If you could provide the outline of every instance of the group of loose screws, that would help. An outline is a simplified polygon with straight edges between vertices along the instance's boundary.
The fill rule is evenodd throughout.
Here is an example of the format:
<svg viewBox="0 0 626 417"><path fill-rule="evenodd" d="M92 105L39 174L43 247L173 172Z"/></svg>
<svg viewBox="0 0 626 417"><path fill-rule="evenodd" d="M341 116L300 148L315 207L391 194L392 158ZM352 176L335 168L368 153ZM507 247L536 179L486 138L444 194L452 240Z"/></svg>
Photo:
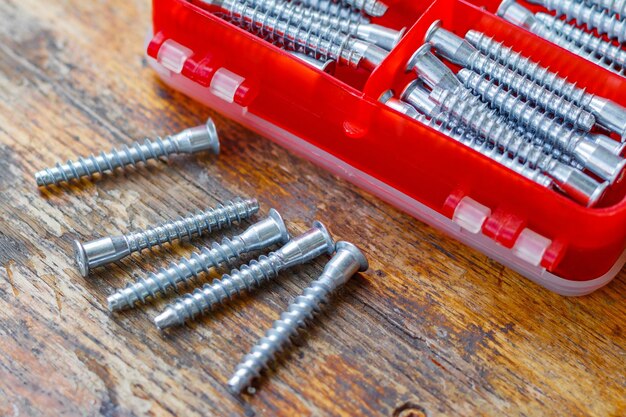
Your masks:
<svg viewBox="0 0 626 417"><path fill-rule="evenodd" d="M547 11L555 13L555 16L542 12L534 13L514 0L504 0L500 5L497 12L499 16L544 38L594 63L620 75L625 76L626 66L626 50L622 49L623 44L626 39L626 18L624 7L625 2L606 0L526 0L530 3L544 7Z"/></svg>
<svg viewBox="0 0 626 417"><path fill-rule="evenodd" d="M208 119L204 125L186 129L178 133L169 136L165 138L147 139L143 142L135 142L120 149L113 149L110 153L102 152L98 155L92 155L88 157L81 157L76 161L69 161L64 164L57 163L55 167L44 169L35 174L36 183L40 186L49 186L82 178L113 171L117 168L124 168L128 166L135 166L138 162L142 162L181 153L191 154L208 151L218 155L220 146L215 126L212 120Z"/></svg>
<svg viewBox="0 0 626 417"><path fill-rule="evenodd" d="M379 65L400 40L404 33L404 29L396 30L373 23L369 19L381 16L387 11L387 6L378 0L343 0L339 1L325 0L291 2L284 0L198 0L200 4L229 21L290 52L295 56L322 70L333 69L329 62L354 68L362 68L370 72Z"/></svg>
<svg viewBox="0 0 626 417"><path fill-rule="evenodd" d="M622 178L626 161L621 155L626 145L626 109L611 100L590 93L480 32L472 30L467 32L464 39L443 28L440 21L435 21L427 32L424 45L417 50L407 65L407 71L414 71L419 77L406 86L399 99L389 90L379 99L390 107L439 131L542 186L558 190L580 204L592 206L598 203L607 188ZM456 75L439 57L463 68ZM595 129L613 132L619 141L600 133L591 133Z"/></svg>
<svg viewBox="0 0 626 417"><path fill-rule="evenodd" d="M335 242L324 225L316 221L309 230L296 237L291 237L280 214L272 208L267 217L251 225L241 233L200 248L190 256L179 260L111 294L107 299L110 312L129 309L170 292L180 289L180 284L194 285L196 277L224 264L231 266L249 252L264 251L275 245L282 245L278 249L249 262L192 292L179 297L154 319L155 325L161 330L182 324L199 316L207 314L220 304L224 304L245 292L249 293L278 276L281 271L306 263L322 255L334 255L327 264L322 274L292 302L267 333L238 366L228 385L232 393L239 394L256 378L269 362L328 300L330 294L357 272L367 270L369 264L362 252L353 244L346 242ZM82 276L88 276L92 270L120 260L134 252L139 252L179 240L230 228L235 224L249 219L259 211L259 203L254 199L237 198L212 208L183 216L146 229L122 235L104 237L84 243L74 241L76 264Z"/></svg>

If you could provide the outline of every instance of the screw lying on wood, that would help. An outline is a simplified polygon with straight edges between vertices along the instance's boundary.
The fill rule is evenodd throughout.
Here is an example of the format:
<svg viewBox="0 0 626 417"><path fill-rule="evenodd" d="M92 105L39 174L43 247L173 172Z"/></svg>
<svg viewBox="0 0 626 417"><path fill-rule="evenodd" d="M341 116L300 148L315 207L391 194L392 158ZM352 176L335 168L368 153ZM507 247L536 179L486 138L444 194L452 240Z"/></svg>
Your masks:
<svg viewBox="0 0 626 417"><path fill-rule="evenodd" d="M325 253L331 254L334 250L334 242L325 227L319 222L314 222L312 228L303 234L293 239L278 250L249 263L239 269L235 270L210 284L206 284L192 293L184 295L154 319L156 326L160 329L182 324L186 321L194 318L209 311L216 305L224 302L244 291L250 291L277 276L280 271L309 261Z"/></svg>
<svg viewBox="0 0 626 417"><path fill-rule="evenodd" d="M187 237L191 238L195 235L200 235L204 232L210 233L214 230L232 227L233 222L239 222L250 217L258 211L259 205L257 199L249 199L243 200L238 198L207 210L169 221L148 229L135 232L127 235L106 237L84 243L74 241L75 260L81 275L86 277L92 268L103 266L122 259L132 253L137 252Z"/></svg>
<svg viewBox="0 0 626 417"><path fill-rule="evenodd" d="M275 321L272 327L241 361L228 383L229 390L236 395L240 393L249 386L253 379L259 377L261 372L275 356L289 343L291 338L313 318L314 314L320 311L323 304L327 304L329 296L352 277L358 271L362 272L368 269L368 261L361 251L351 243L345 242L338 242L336 246L336 253L325 267L321 276L310 284L289 306L281 315L279 320Z"/></svg>
<svg viewBox="0 0 626 417"><path fill-rule="evenodd" d="M114 170L115 168L127 166L168 155L179 153L186 153L190 154L203 151L210 151L216 154L219 153L219 139L213 122L210 118L204 125L186 129L179 133L169 136L164 139L158 138L153 141L147 139L144 143L136 142L119 150L114 149L109 153L103 152L97 156L93 155L86 158L81 157L75 162L69 161L65 164L58 164L54 167L45 169L36 173L35 178L38 186L46 186L83 177Z"/></svg>
<svg viewBox="0 0 626 417"><path fill-rule="evenodd" d="M223 263L229 263L230 259L240 258L242 254L256 250L263 249L278 243L286 243L290 238L280 214L276 210L271 209L268 218L253 224L241 234L230 239L225 237L220 244L214 242L210 249L206 247L195 253L189 258L184 258L177 263L173 263L167 268L162 269L156 273L152 273L147 277L127 286L108 297L108 306L110 311L115 311L133 307L136 303L145 303L148 298L152 298L170 291L176 288L178 284L188 281L202 272L217 267Z"/></svg>

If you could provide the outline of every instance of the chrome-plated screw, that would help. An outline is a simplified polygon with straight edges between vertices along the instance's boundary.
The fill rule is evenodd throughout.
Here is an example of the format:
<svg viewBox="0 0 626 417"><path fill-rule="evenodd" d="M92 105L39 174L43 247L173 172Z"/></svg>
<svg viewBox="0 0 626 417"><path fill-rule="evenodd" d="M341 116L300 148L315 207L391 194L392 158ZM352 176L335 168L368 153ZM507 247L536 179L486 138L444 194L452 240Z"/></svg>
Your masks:
<svg viewBox="0 0 626 417"><path fill-rule="evenodd" d="M204 125L186 129L179 133L169 136L164 139L158 138L153 141L146 139L145 143L136 142L119 150L114 149L109 153L103 152L97 156L92 155L86 158L80 157L76 162L70 161L64 164L57 163L55 167L42 170L35 174L36 183L40 186L46 186L86 176L91 176L97 173L101 174L107 171L112 171L116 168L131 165L171 154L182 153L194 153L204 151L210 151L217 154L219 150L219 142L214 123L210 118Z"/></svg>
<svg viewBox="0 0 626 417"><path fill-rule="evenodd" d="M617 14L622 20L626 15L626 1L622 0L585 0L585 3L592 5L599 9L605 9L614 14Z"/></svg>
<svg viewBox="0 0 626 417"><path fill-rule="evenodd" d="M130 308L139 303L145 303L148 298L153 298L160 294L164 294L174 289L182 282L187 282L204 271L208 272L211 268L216 268L223 263L230 263L230 259L240 258L242 254L256 250L260 250L278 243L286 243L290 238L280 214L276 210L271 209L268 217L248 227L242 234L230 238L224 238L219 245L216 241L210 247L204 247L187 258L183 258L176 263L171 263L167 269L163 268L156 273L151 273L147 277L129 285L108 297L108 304L109 310L114 311Z"/></svg>
<svg viewBox="0 0 626 417"><path fill-rule="evenodd" d="M466 40L483 53L493 59L525 76L548 89L564 97L591 112L602 126L620 135L622 140L626 140L626 108L625 108L610 100L587 92L582 88L535 62L490 37L478 31L470 30L465 35ZM624 147L617 142L612 140L606 143L610 149L614 149L614 153L621 154Z"/></svg>
<svg viewBox="0 0 626 417"><path fill-rule="evenodd" d="M594 53L598 56L603 58L621 67L626 66L626 51L615 45L580 29L576 27L544 13L536 13L535 18L542 24L553 32L560 34L585 49Z"/></svg>
<svg viewBox="0 0 626 417"><path fill-rule="evenodd" d="M307 287L300 296L296 298L280 316L280 317L243 359L236 368L234 373L228 382L228 388L234 394L238 394L248 387L252 382L277 354L290 342L291 338L296 335L298 331L306 326L328 301L330 295L349 280L357 272L365 272L368 268L368 261L364 255L357 247L350 243L341 241L336 244L336 253L326 265L322 274Z"/></svg>
<svg viewBox="0 0 626 417"><path fill-rule="evenodd" d="M547 188L551 188L554 184L552 180L538 170L531 167L526 162L522 162L515 158L510 157L508 153L504 153L487 141L478 137L473 133L449 118L445 113L436 114L432 117L426 117L426 115L420 113L411 105L392 96L393 92L390 90L381 96L380 101L395 110L410 117L423 124L432 128L437 131L478 152L489 158L538 184Z"/></svg>
<svg viewBox="0 0 626 417"><path fill-rule="evenodd" d="M575 168L563 164L534 145L525 141L523 137L507 126L505 121L496 115L495 111L491 110L468 90L461 86L453 91L446 90L436 86L429 92L417 81L413 81L405 90L402 95L402 99L413 105L421 112L431 117L443 111L478 133L498 147L550 176L562 191L576 201L589 206L594 205L604 193L608 185L607 183L599 183Z"/></svg>
<svg viewBox="0 0 626 417"><path fill-rule="evenodd" d="M336 61L340 64L355 68L363 68L371 71L381 63L389 52L368 42L355 38L350 35L329 27L320 29L320 33L315 33L311 28L311 24L304 24L303 20L311 18L305 16L291 21L278 19L269 12L255 9L247 6L247 0L202 0L206 4L221 7L234 21L258 31L271 42L279 42L287 46L294 44L305 52L321 60L331 59Z"/></svg>
<svg viewBox="0 0 626 417"><path fill-rule="evenodd" d="M299 0L294 2L318 11L326 15L333 16L343 19L356 22L363 22L370 23L370 18L349 6L347 6L340 2L336 2L332 0Z"/></svg>
<svg viewBox="0 0 626 417"><path fill-rule="evenodd" d="M312 228L300 236L294 238L277 251L261 257L240 268L235 270L210 284L206 284L192 293L186 294L165 309L160 315L155 318L155 324L160 329L182 324L186 321L194 318L209 311L216 305L231 299L243 291L251 291L255 288L276 277L280 271L309 261L325 253L331 254L334 250L334 242L325 227L319 222L314 222Z"/></svg>
<svg viewBox="0 0 626 417"><path fill-rule="evenodd" d="M388 11L388 6L384 3L378 0L331 0L331 2L349 7L350 9L360 11L370 16L377 17L383 16ZM322 0L298 0L299 3L320 10L324 10L324 7L328 7L325 3L329 2Z"/></svg>
<svg viewBox="0 0 626 417"><path fill-rule="evenodd" d="M137 252L187 237L191 239L194 235L200 235L205 232L210 233L214 230L232 227L233 222L239 222L250 217L258 211L259 205L257 199L249 199L243 200L239 198L216 207L195 213L191 213L177 219L163 223L145 230L139 230L126 235L105 237L84 243L74 240L74 248L75 260L82 277L87 277L91 269L121 260L132 253Z"/></svg>
<svg viewBox="0 0 626 417"><path fill-rule="evenodd" d="M541 5L547 9L556 12L556 16L564 16L580 25L585 25L590 29L594 29L600 34L606 34L609 38L616 39L621 43L626 39L626 21L619 19L614 15L609 14L606 10L598 9L591 5L579 0L529 0L530 3Z"/></svg>
<svg viewBox="0 0 626 417"><path fill-rule="evenodd" d="M425 41L433 45L437 53L454 63L473 70L481 74L488 75L500 83L541 107L571 123L583 130L588 131L592 129L595 123L595 116L562 97L548 90L542 86L513 71L484 55L464 39L441 27L440 21L435 21L427 32ZM419 49L412 60L419 58Z"/></svg>
<svg viewBox="0 0 626 417"><path fill-rule="evenodd" d="M268 12L278 19L290 22L299 22L301 29L308 29L311 33L325 35L331 34L331 39L334 34L330 29L349 34L357 38L377 45L389 51L393 49L401 38L405 30L398 31L379 25L368 23L356 22L325 14L316 10L282 0L238 0L243 4L245 1L247 7L261 11Z"/></svg>
<svg viewBox="0 0 626 417"><path fill-rule="evenodd" d="M504 0L498 9L497 14L506 20L516 25L526 29L547 40L568 50L573 53L578 55L606 69L619 75L624 76L624 70L618 67L616 67L614 63L608 64L602 59L595 56L595 51L586 50L586 45L580 45L559 32L544 24L529 10L519 4L514 0ZM590 43L594 43L593 39L588 39ZM594 38L591 34L589 38Z"/></svg>
<svg viewBox="0 0 626 417"><path fill-rule="evenodd" d="M285 51L299 60L321 71L326 73L333 74L335 70L335 61L331 60L327 60L323 61L310 56L303 53L292 51Z"/></svg>
<svg viewBox="0 0 626 417"><path fill-rule="evenodd" d="M587 169L603 179L613 183L620 177L626 165L626 159L617 156L593 141L565 126L559 121L546 115L537 108L523 101L518 97L514 96L511 92L476 73L467 69L461 69L457 75L463 84L488 103L502 115L506 115L551 144L555 144L562 150L573 157Z"/></svg>
<svg viewBox="0 0 626 417"><path fill-rule="evenodd" d="M582 1L572 0L529 0L530 3L540 5L551 11L556 12L556 17L565 16L568 20L572 20L579 25L586 25L590 30L595 29L600 35L605 34L610 38L616 39L622 43L626 35L626 22L609 13L607 10L599 9L594 6Z"/></svg>

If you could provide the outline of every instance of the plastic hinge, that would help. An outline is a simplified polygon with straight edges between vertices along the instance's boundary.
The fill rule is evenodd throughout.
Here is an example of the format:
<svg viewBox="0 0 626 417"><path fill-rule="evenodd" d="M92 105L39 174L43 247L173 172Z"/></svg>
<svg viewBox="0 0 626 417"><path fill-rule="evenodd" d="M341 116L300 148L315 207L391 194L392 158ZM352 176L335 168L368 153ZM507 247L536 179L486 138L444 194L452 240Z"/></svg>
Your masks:
<svg viewBox="0 0 626 417"><path fill-rule="evenodd" d="M193 54L192 50L169 38L168 40L164 41L159 50L157 56L157 60L162 66L175 73L180 74L186 62Z"/></svg>
<svg viewBox="0 0 626 417"><path fill-rule="evenodd" d="M216 96L230 103L233 103L238 90L245 80L245 78L225 68L219 68L215 73L211 81L209 89Z"/></svg>
<svg viewBox="0 0 626 417"><path fill-rule="evenodd" d="M535 266L539 266L543 259L544 255L552 242L551 240L531 230L526 228L520 234L512 249L514 254L521 259Z"/></svg>
<svg viewBox="0 0 626 417"><path fill-rule="evenodd" d="M452 220L464 229L472 233L477 233L481 232L484 223L491 213L491 209L468 197L463 197L459 202L455 209Z"/></svg>

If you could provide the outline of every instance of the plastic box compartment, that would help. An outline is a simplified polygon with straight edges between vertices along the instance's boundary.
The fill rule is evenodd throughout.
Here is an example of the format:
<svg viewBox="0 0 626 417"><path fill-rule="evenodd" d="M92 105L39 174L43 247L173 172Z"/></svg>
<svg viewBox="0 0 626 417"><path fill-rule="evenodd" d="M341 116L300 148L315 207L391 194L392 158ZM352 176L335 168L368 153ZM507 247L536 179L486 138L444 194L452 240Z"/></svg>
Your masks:
<svg viewBox="0 0 626 417"><path fill-rule="evenodd" d="M462 36L470 29L483 31L589 90L626 105L626 80L497 17L476 5L454 0L438 0L431 4L406 0L390 1L390 12L383 18L372 21L398 29L408 26L408 32L382 64L371 73L341 68L332 76L307 65L274 46L185 0L153 0L153 29L147 47L149 61L165 83L358 185L423 221L449 234L555 292L566 295L584 295L608 283L620 270L626 261L626 181L615 183L597 208L583 207L556 192L542 187L420 123L390 109L377 100L389 87L398 92L415 76L404 71L413 52L423 43L424 33L435 19L441 19L444 27ZM485 6L495 10L496 2Z"/></svg>

